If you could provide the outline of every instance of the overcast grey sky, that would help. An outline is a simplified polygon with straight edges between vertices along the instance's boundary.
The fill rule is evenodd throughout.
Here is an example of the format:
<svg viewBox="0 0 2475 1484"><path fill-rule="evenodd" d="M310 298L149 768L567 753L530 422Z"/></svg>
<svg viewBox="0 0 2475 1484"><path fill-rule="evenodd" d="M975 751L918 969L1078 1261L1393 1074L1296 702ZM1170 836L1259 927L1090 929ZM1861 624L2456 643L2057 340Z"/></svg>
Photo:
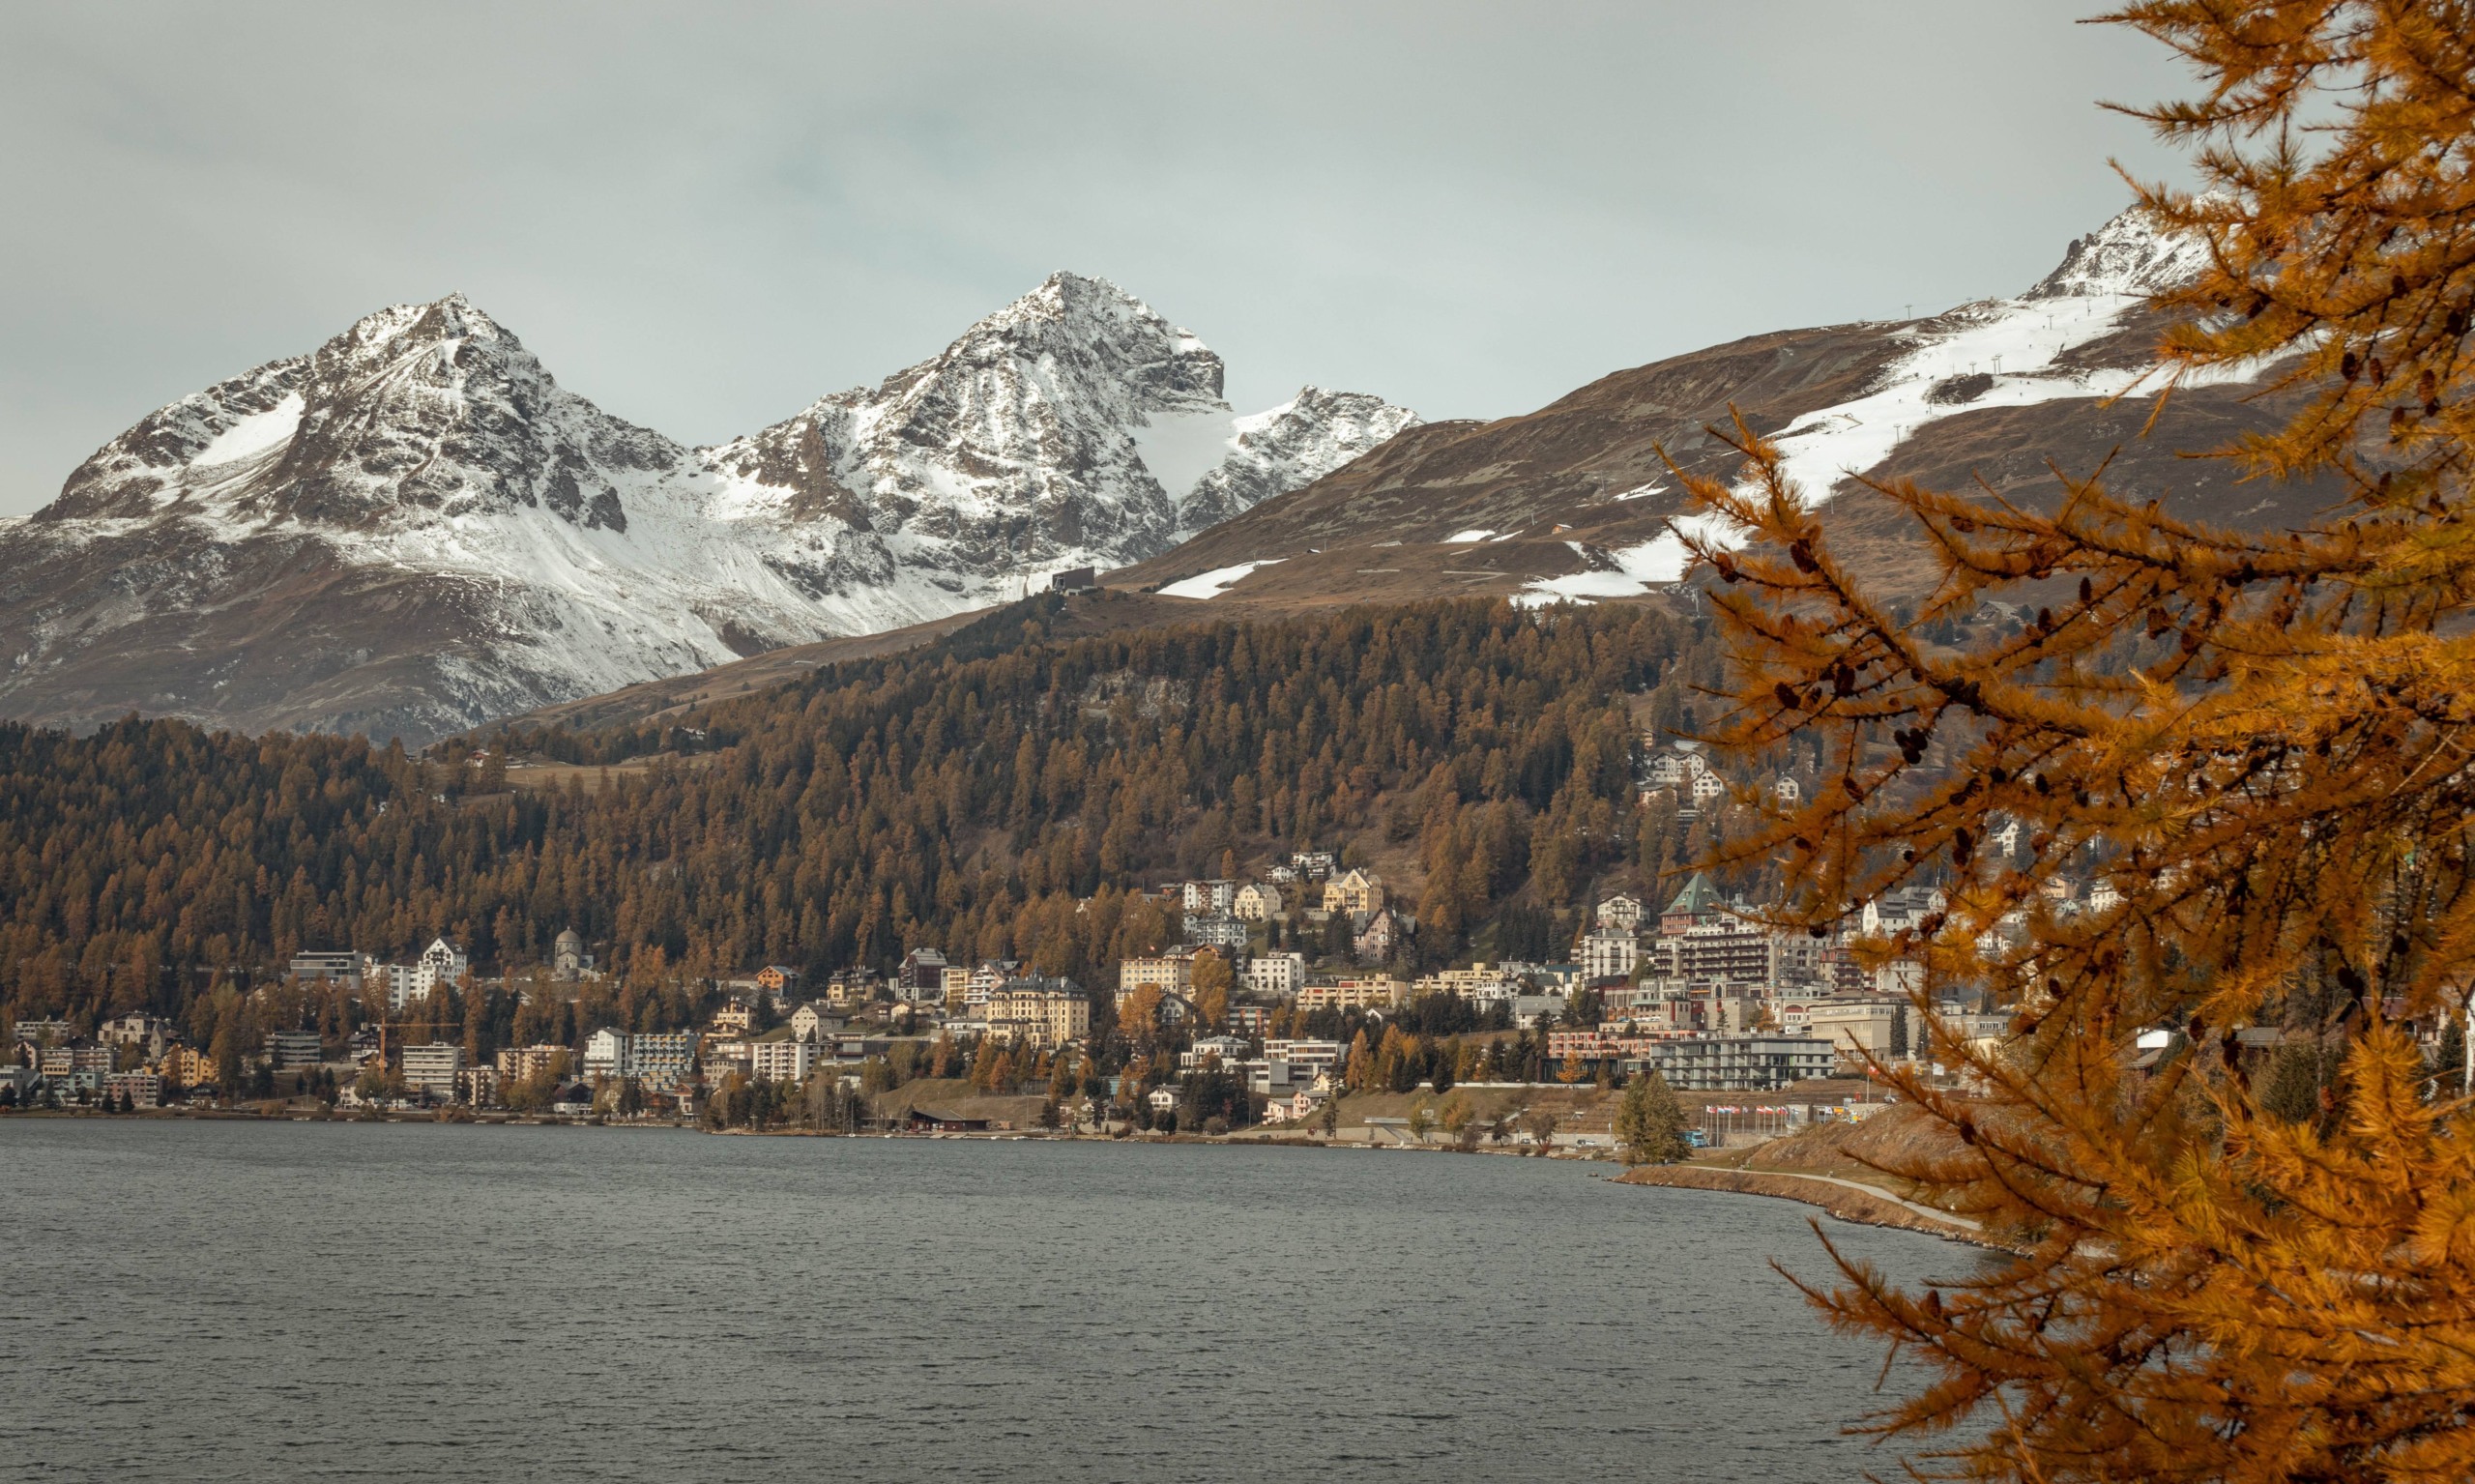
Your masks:
<svg viewBox="0 0 2475 1484"><path fill-rule="evenodd" d="M1112 277L1223 354L1241 411L1276 403L1303 383L1376 392L1436 418L1521 413L1611 370L1764 329L1896 315L2024 287L2126 199L2107 158L2155 173L2170 166L2139 127L2094 106L2179 93L2183 76L2139 36L2072 22L2097 6L2001 0L1889 4L831 5L118 5L88 2L0 11L0 515L35 509L86 453L160 404L270 359L306 350L374 307L462 290L524 339L563 382L615 413L695 443L740 434L931 354L966 325L1063 267Z"/></svg>

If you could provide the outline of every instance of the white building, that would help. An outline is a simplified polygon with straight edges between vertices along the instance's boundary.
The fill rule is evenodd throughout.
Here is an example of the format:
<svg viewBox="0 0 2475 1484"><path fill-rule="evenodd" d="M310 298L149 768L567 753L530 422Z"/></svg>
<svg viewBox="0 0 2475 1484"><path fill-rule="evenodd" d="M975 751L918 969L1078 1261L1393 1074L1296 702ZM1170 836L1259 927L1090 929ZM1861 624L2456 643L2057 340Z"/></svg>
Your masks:
<svg viewBox="0 0 2475 1484"><path fill-rule="evenodd" d="M1185 1051L1180 1053L1179 1063L1180 1070L1189 1072L1202 1069L1208 1059L1216 1059L1225 1067L1234 1069L1244 1059L1249 1044L1241 1038L1231 1036L1206 1036L1197 1038Z"/></svg>
<svg viewBox="0 0 2475 1484"><path fill-rule="evenodd" d="M749 1044L751 1075L759 1080L780 1083L802 1082L813 1067L833 1061L831 1044L795 1036L789 1038L761 1040Z"/></svg>
<svg viewBox="0 0 2475 1484"><path fill-rule="evenodd" d="M1640 961L1640 942L1633 932L1602 929L1587 934L1581 940L1580 962L1585 979L1591 981L1609 978L1629 978Z"/></svg>
<svg viewBox="0 0 2475 1484"><path fill-rule="evenodd" d="M981 961L971 972L966 981L964 999L966 1005L985 1005L1002 985L1016 975L1020 966L1016 960L990 959Z"/></svg>
<svg viewBox="0 0 2475 1484"><path fill-rule="evenodd" d="M1940 890L1909 887L1892 890L1866 902L1860 914L1858 926L1861 935L1869 938L1887 937L1904 928L1916 928L1925 917L1944 910L1946 899Z"/></svg>
<svg viewBox="0 0 2475 1484"><path fill-rule="evenodd" d="M1257 955L1246 960L1242 970L1241 982L1250 995L1260 999L1290 999L1295 997L1305 981L1304 956L1297 952L1275 952Z"/></svg>
<svg viewBox="0 0 2475 1484"><path fill-rule="evenodd" d="M312 950L297 953L290 962L287 977L297 982L324 980L358 986L363 976L367 960L360 952L349 950Z"/></svg>
<svg viewBox="0 0 2475 1484"><path fill-rule="evenodd" d="M1264 1061L1273 1065L1289 1067L1289 1082L1312 1082L1317 1075L1340 1076L1346 1049L1337 1039L1271 1038L1266 1041Z"/></svg>
<svg viewBox="0 0 2475 1484"><path fill-rule="evenodd" d="M452 988L461 981L469 967L466 955L442 936L424 949L413 967L412 993L415 998L425 998L438 988Z"/></svg>
<svg viewBox="0 0 2475 1484"><path fill-rule="evenodd" d="M1800 1014L1791 1010L1782 1015L1785 1030L1827 1041L1846 1061L1860 1061L1865 1053L1882 1060L1903 1059L1907 1053L1907 1004L1886 998L1854 1000L1819 1000L1808 1004Z"/></svg>
<svg viewBox="0 0 2475 1484"><path fill-rule="evenodd" d="M622 1080L633 1074L630 1035L613 1029L605 1028L594 1033L587 1040L584 1061L584 1074L587 1081L598 1079Z"/></svg>
<svg viewBox="0 0 2475 1484"><path fill-rule="evenodd" d="M1250 931L1246 922L1233 916L1214 914L1186 917L1183 922L1183 935L1188 945L1194 946L1210 946L1230 950L1242 949L1249 942Z"/></svg>
<svg viewBox="0 0 2475 1484"><path fill-rule="evenodd" d="M1649 758L1645 771L1648 786L1654 788L1679 788L1707 773L1707 763L1698 750L1698 743L1678 742L1674 748L1657 751Z"/></svg>
<svg viewBox="0 0 2475 1484"><path fill-rule="evenodd" d="M1626 894L1620 894L1601 901L1595 910L1594 921L1597 928L1638 934L1645 917L1645 904L1639 899Z"/></svg>
<svg viewBox="0 0 2475 1484"><path fill-rule="evenodd" d="M1238 891L1238 884L1234 881L1214 879L1185 882L1182 888L1182 911L1189 915L1226 915L1232 911Z"/></svg>
<svg viewBox="0 0 2475 1484"><path fill-rule="evenodd" d="M167 1022L146 1011L133 1011L105 1022L97 1031L98 1039L108 1046L137 1046L145 1044L167 1032Z"/></svg>
<svg viewBox="0 0 2475 1484"><path fill-rule="evenodd" d="M1325 851L1300 851L1292 854L1290 864L1302 880L1319 880L1331 876L1337 868L1336 853Z"/></svg>
<svg viewBox="0 0 2475 1484"><path fill-rule="evenodd" d="M401 1073L407 1087L448 1100L456 1097L458 1074L465 1070L464 1048L451 1041L405 1046L401 1054Z"/></svg>

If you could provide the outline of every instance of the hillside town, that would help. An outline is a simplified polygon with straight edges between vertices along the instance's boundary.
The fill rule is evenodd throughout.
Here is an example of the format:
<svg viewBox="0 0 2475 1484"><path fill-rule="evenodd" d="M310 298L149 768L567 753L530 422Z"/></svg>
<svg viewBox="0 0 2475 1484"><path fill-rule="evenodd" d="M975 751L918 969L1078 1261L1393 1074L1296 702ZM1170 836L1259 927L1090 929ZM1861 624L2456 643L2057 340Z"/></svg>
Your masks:
<svg viewBox="0 0 2475 1484"><path fill-rule="evenodd" d="M1621 891L1599 899L1561 960L1472 961L1415 975L1397 967L1417 924L1376 871L1316 849L1293 853L1250 879L1189 879L1140 892L1174 924L1174 944L1114 964L1114 982L1088 986L1010 959L950 959L939 947L914 946L888 974L850 967L818 977L776 964L697 983L683 1014L575 1026L572 1039L526 1038L521 1030L607 977L575 931L561 933L548 963L515 975L484 975L445 937L403 964L342 948L303 950L250 999L297 1008L291 1024L246 1040L138 1010L90 1028L57 1020L17 1020L0 1074L0 1108L223 1106L282 1094L314 1096L338 1111L510 1110L563 1118L659 1118L729 1122L802 1094L849 1128L943 1126L935 1106L884 1107L884 1094L915 1079L963 1079L979 1091L1046 1089L1040 1122L1095 1129L1313 1124L1332 1100L1354 1091L1446 1091L1456 1085L1620 1086L1652 1071L1674 1090L1767 1095L1927 1054L1913 1005L1914 965L1855 952L1860 940L1882 945L1942 906L1936 891L1907 891L1866 903L1840 934L1782 931L1696 873L1663 902ZM1676 789L1690 807L1723 786L1689 749L1653 757L1645 790ZM1937 1008L1969 1037L2000 1039L2008 1017L1955 999ZM467 1011L485 1003L514 1007L505 1035Z"/></svg>

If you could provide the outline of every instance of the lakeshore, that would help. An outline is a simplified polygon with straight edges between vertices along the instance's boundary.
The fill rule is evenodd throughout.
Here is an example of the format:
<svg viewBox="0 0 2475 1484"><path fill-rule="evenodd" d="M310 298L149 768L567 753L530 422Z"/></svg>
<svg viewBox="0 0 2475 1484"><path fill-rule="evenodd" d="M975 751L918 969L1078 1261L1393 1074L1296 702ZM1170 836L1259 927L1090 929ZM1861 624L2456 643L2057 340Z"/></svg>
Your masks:
<svg viewBox="0 0 2475 1484"><path fill-rule="evenodd" d="M422 1115L270 1106L259 1109L159 1109L127 1116L72 1110L22 1113L12 1121L61 1120L125 1121L297 1122L412 1125L439 1123L504 1128L568 1128L712 1134L730 1137L984 1142L1145 1146L1211 1146L1338 1151L1371 1150L1523 1157L1607 1165L1619 1158L1611 1136L1587 1130L1564 1134L1569 1143L1422 1142L1399 1134L1397 1118L1361 1110L1373 1122L1345 1127L1338 1138L1294 1128L1256 1127L1226 1134L1129 1130L884 1128L856 1133L801 1128L713 1127L675 1119L550 1118L453 1110ZM1679 1164L1629 1166L1608 1178L1619 1184L1758 1196L1813 1207L1841 1221L1927 1235L1996 1250L2007 1250L1970 1219L1909 1200L1897 1181L1849 1156L1849 1124L1799 1138L1765 1137L1729 1149L1703 1151ZM1913 1120L1896 1115L1867 1130L1878 1149ZM1568 1094L1571 1103L1587 1103L1586 1090L1557 1089Z"/></svg>
<svg viewBox="0 0 2475 1484"><path fill-rule="evenodd" d="M139 1223L40 1222L13 1253L20 1312L0 1324L0 1357L23 1382L0 1427L0 1453L56 1477L340 1479L381 1458L388 1476L443 1478L812 1477L822 1469L878 1479L1260 1478L1275 1446L1282 1470L1340 1481L1628 1474L1765 1484L1839 1484L1890 1462L1840 1431L1877 1405L1878 1350L1818 1327L1768 1261L1817 1268L1824 1261L1800 1214L1779 1205L1618 1186L1587 1159L1285 1158L1277 1148L1159 1140L1113 1154L1089 1138L583 1139L535 1126L42 1120L0 1123L0 1172L29 1206L54 1211L111 1199L147 1211ZM1975 1258L1910 1233L1850 1229L1840 1239L1918 1281ZM1723 1326L1741 1336L1722 1356L1702 1341ZM1656 1283L1610 1285L1607 1273L1655 1271Z"/></svg>

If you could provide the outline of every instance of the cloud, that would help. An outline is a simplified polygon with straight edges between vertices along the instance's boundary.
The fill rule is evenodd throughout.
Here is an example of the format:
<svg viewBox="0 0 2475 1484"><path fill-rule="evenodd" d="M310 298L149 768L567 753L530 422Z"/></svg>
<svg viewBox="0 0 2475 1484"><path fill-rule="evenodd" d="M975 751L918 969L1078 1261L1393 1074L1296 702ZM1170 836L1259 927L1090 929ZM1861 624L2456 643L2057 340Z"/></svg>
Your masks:
<svg viewBox="0 0 2475 1484"><path fill-rule="evenodd" d="M2105 157L2163 168L2140 132L2092 100L2171 94L2176 78L2138 37L2072 24L2079 6L1142 6L659 7L563 6L18 8L0 20L0 514L35 509L84 454L160 403L262 361L307 349L370 308L461 289L525 338L562 380L621 415L696 442L740 433L931 353L967 323L1064 266L1116 278L1225 355L1240 404L1276 402L1304 382L1376 392L1438 418L1523 412L1610 370L1772 327L1895 314L2024 285L2123 198Z"/></svg>

